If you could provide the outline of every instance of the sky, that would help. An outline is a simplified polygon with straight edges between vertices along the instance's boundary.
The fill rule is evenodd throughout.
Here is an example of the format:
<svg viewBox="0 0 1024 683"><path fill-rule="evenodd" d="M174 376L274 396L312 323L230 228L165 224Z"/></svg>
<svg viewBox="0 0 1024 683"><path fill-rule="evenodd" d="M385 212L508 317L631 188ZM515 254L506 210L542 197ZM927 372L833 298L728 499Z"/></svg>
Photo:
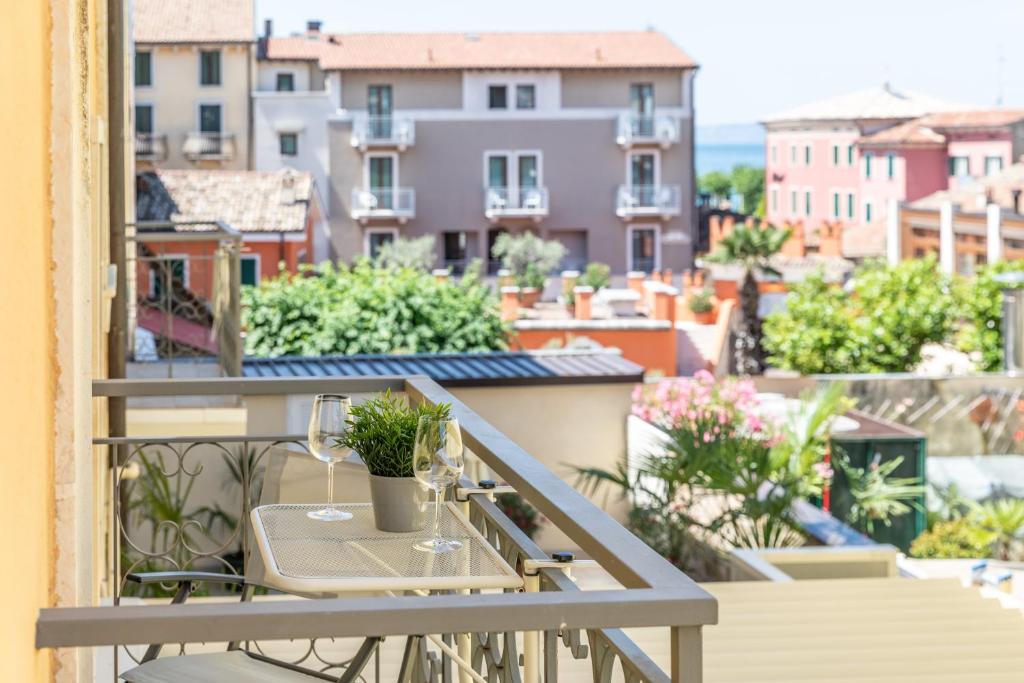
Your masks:
<svg viewBox="0 0 1024 683"><path fill-rule="evenodd" d="M522 0L495 3L491 0L389 0L385 3L336 0L256 0L259 31L265 18L273 18L275 36L303 30L307 19L321 19L327 32L643 30L650 27L662 31L700 64L695 97L698 125L752 123L775 112L829 96L889 82L897 89L922 92L952 101L987 107L997 104L1024 108L1024 0L862 0L852 3L829 0L721 0L690 1Z"/></svg>

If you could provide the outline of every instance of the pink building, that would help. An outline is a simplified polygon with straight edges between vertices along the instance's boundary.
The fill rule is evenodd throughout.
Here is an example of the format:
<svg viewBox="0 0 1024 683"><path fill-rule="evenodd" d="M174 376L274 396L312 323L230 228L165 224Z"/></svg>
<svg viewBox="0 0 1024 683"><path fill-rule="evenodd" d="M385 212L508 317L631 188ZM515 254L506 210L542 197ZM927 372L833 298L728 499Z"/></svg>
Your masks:
<svg viewBox="0 0 1024 683"><path fill-rule="evenodd" d="M766 119L766 175L767 219L774 224L803 223L808 251L816 250L818 228L825 222L841 224L845 256L855 259L883 254L885 214L890 201L911 202L941 190L961 186L997 173L1024 153L1024 111L997 110L967 111L953 104L917 94L897 92L888 85L855 92L792 109Z"/></svg>

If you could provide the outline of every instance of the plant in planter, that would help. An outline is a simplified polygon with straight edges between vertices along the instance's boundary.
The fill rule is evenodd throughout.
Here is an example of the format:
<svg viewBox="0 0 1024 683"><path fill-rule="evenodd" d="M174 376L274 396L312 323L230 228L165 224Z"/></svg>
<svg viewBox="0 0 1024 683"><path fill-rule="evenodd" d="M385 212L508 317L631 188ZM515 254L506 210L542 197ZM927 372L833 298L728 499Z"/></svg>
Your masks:
<svg viewBox="0 0 1024 683"><path fill-rule="evenodd" d="M609 265L598 262L592 262L587 264L584 271L576 281L576 286L587 286L592 287L595 293L610 286L611 273L611 269ZM566 302L570 306L574 305L574 293L570 290L564 294Z"/></svg>
<svg viewBox="0 0 1024 683"><path fill-rule="evenodd" d="M560 242L544 240L531 233L527 232L520 235L502 234L497 237L491 251L492 257L500 260L503 267L511 272L517 286L521 288L523 305L529 307L538 300L545 284L547 274L557 267L566 253L566 249Z"/></svg>
<svg viewBox="0 0 1024 683"><path fill-rule="evenodd" d="M706 288L693 294L689 300L688 305L689 309L694 315L695 322L706 324L713 322L713 311L712 292Z"/></svg>
<svg viewBox="0 0 1024 683"><path fill-rule="evenodd" d="M360 455L370 474L371 496L377 528L386 531L405 532L423 529L426 519L425 505L428 494L414 476L412 456L418 422L421 416L449 418L450 408L448 404L429 405L425 403L410 405L408 401L388 391L352 408L349 420L350 429L343 439L343 443Z"/></svg>

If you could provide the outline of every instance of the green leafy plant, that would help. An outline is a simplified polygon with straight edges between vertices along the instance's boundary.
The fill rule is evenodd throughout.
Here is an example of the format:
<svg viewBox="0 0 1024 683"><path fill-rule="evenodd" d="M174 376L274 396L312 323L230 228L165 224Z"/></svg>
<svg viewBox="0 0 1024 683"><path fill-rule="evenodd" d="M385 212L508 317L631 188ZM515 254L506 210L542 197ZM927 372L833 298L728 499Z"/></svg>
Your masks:
<svg viewBox="0 0 1024 683"><path fill-rule="evenodd" d="M410 268L427 271L431 269L436 260L435 247L435 236L427 235L417 238L398 238L380 246L374 264L379 268Z"/></svg>
<svg viewBox="0 0 1024 683"><path fill-rule="evenodd" d="M736 370L741 374L759 374L763 371L765 355L762 346L762 324L758 313L759 295L755 272L780 277L780 273L771 265L771 258L779 252L792 233L791 228L781 229L771 226L737 225L732 232L721 240L716 249L708 258L710 262L737 264L743 269L742 283L739 290L740 322L734 352Z"/></svg>
<svg viewBox="0 0 1024 683"><path fill-rule="evenodd" d="M970 520L983 535L995 557L1002 560L1011 560L1021 556L1020 547L1024 538L1024 500L1006 498L973 505L970 515Z"/></svg>
<svg viewBox="0 0 1024 683"><path fill-rule="evenodd" d="M693 294L689 300L688 305L690 311L696 314L702 314L711 312L713 310L712 293L710 290L704 289Z"/></svg>
<svg viewBox="0 0 1024 683"><path fill-rule="evenodd" d="M352 407L349 421L350 429L342 440L344 445L359 454L371 475L386 477L414 477L412 462L413 449L419 419L424 416L442 419L450 417L450 404L431 405L424 403L412 405L403 397L393 396L390 390Z"/></svg>
<svg viewBox="0 0 1024 683"><path fill-rule="evenodd" d="M720 171L710 171L701 175L698 180L698 187L700 191L709 194L716 199L727 198L732 188L732 180L728 174Z"/></svg>
<svg viewBox="0 0 1024 683"><path fill-rule="evenodd" d="M804 373L865 373L910 371L921 359L921 349L925 344L945 341L954 329L958 308L952 279L940 272L934 258L905 260L894 267L881 262L871 262L857 270L850 285L844 288L828 284L820 274L808 278L794 287L788 295L785 308L768 316L764 326L764 344L771 362L779 367Z"/></svg>
<svg viewBox="0 0 1024 683"><path fill-rule="evenodd" d="M568 251L560 242L544 240L529 231L518 235L503 233L498 236L491 250L491 256L501 261L503 267L509 270L520 287L542 288L547 275L556 268Z"/></svg>
<svg viewBox="0 0 1024 683"><path fill-rule="evenodd" d="M874 533L876 522L890 527L893 519L909 513L918 506L917 500L923 493L924 489L919 479L912 477L893 477L893 473L904 461L902 455L882 463L879 454L875 456L867 468L858 468L850 464L842 454L837 453L834 460L842 470L847 479L852 502L847 521L860 530L870 535Z"/></svg>
<svg viewBox="0 0 1024 683"><path fill-rule="evenodd" d="M1001 370L1003 362L1002 314L1002 286L995 280L995 276L1006 273L1024 271L1024 260L1000 262L988 265L978 270L974 277L964 282L962 290L962 312L965 324L960 331L957 342L960 349L969 353L977 354L979 370L991 372Z"/></svg>
<svg viewBox="0 0 1024 683"><path fill-rule="evenodd" d="M733 167L730 174L731 187L742 197L742 211L747 214L756 213L764 197L765 169L742 164Z"/></svg>
<svg viewBox="0 0 1024 683"><path fill-rule="evenodd" d="M587 264L583 272L579 278L577 284L581 286L590 286L596 292L609 286L611 278L611 269L609 265L598 262L592 262Z"/></svg>
<svg viewBox="0 0 1024 683"><path fill-rule="evenodd" d="M989 545L982 533L965 518L936 522L931 529L920 534L912 543L909 550L912 557L924 559L966 559L988 557Z"/></svg>
<svg viewBox="0 0 1024 683"><path fill-rule="evenodd" d="M264 279L258 287L247 288L242 292L246 354L257 356L395 353L440 353L506 350L508 326L501 321L498 297L477 275L478 271L468 272L458 281L439 282L427 272L410 268L376 267L365 260L351 268L326 263L317 267L303 266L298 274L280 273L276 278Z"/></svg>

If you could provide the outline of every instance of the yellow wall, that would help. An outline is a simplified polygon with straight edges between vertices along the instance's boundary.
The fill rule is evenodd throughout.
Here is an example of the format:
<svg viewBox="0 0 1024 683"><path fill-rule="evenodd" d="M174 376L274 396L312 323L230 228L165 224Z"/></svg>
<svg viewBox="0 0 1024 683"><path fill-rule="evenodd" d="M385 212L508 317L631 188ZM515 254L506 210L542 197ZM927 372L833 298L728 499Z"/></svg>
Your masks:
<svg viewBox="0 0 1024 683"><path fill-rule="evenodd" d="M6 6L4 21L0 22L0 90L17 94L18 105L0 107L0 149L5 150L0 170L0 203L6 214L0 232L0 252L9 256L0 272L0 317L7 329L0 336L0 384L5 392L4 408L0 413L0 432L5 440L0 456L0 542L5 558L0 564L0 586L4 586L3 618L0 622L0 661L7 681L47 680L50 673L50 654L33 650L34 625L38 608L49 603L53 580L53 470L51 464L56 373L53 300L50 276L51 248L49 137L48 123L50 119L49 14L46 2L15 2Z"/></svg>

